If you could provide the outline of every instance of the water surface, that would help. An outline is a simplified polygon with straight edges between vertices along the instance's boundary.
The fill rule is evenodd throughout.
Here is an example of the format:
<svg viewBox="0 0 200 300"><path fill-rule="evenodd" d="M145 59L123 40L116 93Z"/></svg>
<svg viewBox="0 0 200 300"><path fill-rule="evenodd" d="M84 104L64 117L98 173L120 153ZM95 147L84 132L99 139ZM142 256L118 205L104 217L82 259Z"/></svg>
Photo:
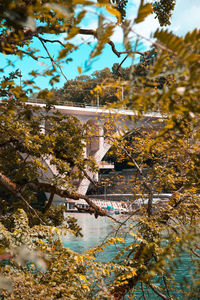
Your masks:
<svg viewBox="0 0 200 300"><path fill-rule="evenodd" d="M119 225L106 217L99 217L96 219L94 215L86 214L74 213L69 215L77 218L78 224L82 229L83 237L76 237L71 235L63 237L63 241L65 246L79 253L80 253L96 246L105 241L106 237L112 237L114 233L114 229L113 226L119 226ZM187 253L182 253L181 260L177 262L175 274L175 278L178 283L183 282L185 279L190 282L191 280L191 260ZM114 245L112 245L104 249L106 250L98 256L97 260L106 262L112 260L116 254L119 248ZM148 300L160 299L155 295L149 294L147 297ZM119 216L118 215L114 217L123 220L129 216L125 215ZM184 298L174 293L175 299L188 299L190 298ZM128 238L125 243L133 242L133 238ZM141 295L141 291L135 294L138 300ZM200 300L200 296L190 299L195 299Z"/></svg>

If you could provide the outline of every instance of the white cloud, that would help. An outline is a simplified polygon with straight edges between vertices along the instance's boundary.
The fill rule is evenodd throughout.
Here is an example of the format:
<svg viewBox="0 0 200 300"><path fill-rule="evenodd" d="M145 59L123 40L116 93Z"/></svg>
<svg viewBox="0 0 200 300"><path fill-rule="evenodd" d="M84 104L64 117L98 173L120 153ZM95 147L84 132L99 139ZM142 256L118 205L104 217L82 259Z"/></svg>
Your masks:
<svg viewBox="0 0 200 300"><path fill-rule="evenodd" d="M171 25L163 28L169 30L180 36L185 35L188 31L192 31L195 27L200 29L200 0L176 0L176 5L174 11L172 12ZM146 45L150 45L150 42L148 42L148 39L151 39L151 35L159 28L160 28L159 23L157 19L155 19L155 15L150 15L141 23L137 24L133 26L133 30L139 34L147 39L147 40L143 39L142 42ZM137 14L138 8L139 8L140 0L134 0L134 5L131 6L129 10L129 17L132 21ZM148 2L153 2L153 0L149 0Z"/></svg>
<svg viewBox="0 0 200 300"><path fill-rule="evenodd" d="M123 31L121 27L119 26L117 26L114 31L114 33L111 38L113 42L122 43L123 41Z"/></svg>
<svg viewBox="0 0 200 300"><path fill-rule="evenodd" d="M146 45L148 46L151 45L154 40L151 37L154 32L159 28L159 23L157 19L155 19L154 15L149 15L144 21L144 22L137 24L133 26L134 31L140 35L142 37L145 37L143 38L142 38L142 42Z"/></svg>
<svg viewBox="0 0 200 300"><path fill-rule="evenodd" d="M200 29L200 1L198 0L177 0L174 12L173 13L171 21L171 25L167 27L168 29L172 31L176 34L181 36L185 35L188 31L192 31L195 27Z"/></svg>
<svg viewBox="0 0 200 300"><path fill-rule="evenodd" d="M156 31L159 26L159 24L157 18L156 20L154 15L148 15L150 16L146 17L144 21L138 24L135 24L132 26L133 32L137 33L139 35L139 39L142 39L142 43L147 46L151 45L153 41L153 39L151 39L152 34ZM141 1L139 0L134 0L131 4L130 2L127 10L128 18L129 19L133 22L137 15L139 7ZM132 36L135 41L136 39L136 35L132 33L132 34L129 35ZM145 3L153 2L153 0L146 0ZM142 38L143 36L143 40ZM149 40L150 38L150 42Z"/></svg>
<svg viewBox="0 0 200 300"><path fill-rule="evenodd" d="M184 35L188 31L192 31L195 27L200 28L200 0L177 0L175 8L171 21L171 25L163 28L173 31L176 35ZM157 19L155 19L155 15L150 15L141 23L133 25L133 30L137 33L142 37L144 37L142 41L144 45L149 46L153 40L151 37L154 32L160 27ZM98 26L98 18L97 11L91 10L88 14L87 23L83 24L83 28L92 29L96 29ZM129 18L132 22L137 15L137 13L140 4L140 0L133 0L129 2L127 10L128 20ZM123 43L123 31L120 26L116 26L114 33L112 37L112 41L116 43ZM92 37L88 36L78 35L71 41L76 44L85 43L89 41L92 42L96 40ZM67 34L63 34L61 39L63 42ZM146 0L146 2L152 2L155 0ZM134 35L129 35L134 37L132 38L135 39Z"/></svg>

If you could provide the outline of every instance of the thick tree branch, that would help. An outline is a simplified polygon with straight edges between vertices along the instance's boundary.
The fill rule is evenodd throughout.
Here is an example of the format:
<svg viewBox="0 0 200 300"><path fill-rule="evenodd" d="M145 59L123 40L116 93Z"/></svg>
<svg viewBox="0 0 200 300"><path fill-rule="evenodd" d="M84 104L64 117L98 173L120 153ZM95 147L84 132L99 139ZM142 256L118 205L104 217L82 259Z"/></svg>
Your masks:
<svg viewBox="0 0 200 300"><path fill-rule="evenodd" d="M40 182L36 183L30 183L25 186L31 188L36 191L48 192L52 194L55 194L63 198L67 198L75 200L84 199L88 205L94 210L94 214L96 218L99 216L106 216L110 218L116 222L121 224L121 222L120 222L108 214L107 213L104 209L102 209L98 206L91 200L89 198L87 195L80 194L75 192L73 193L69 192L68 190L59 188L50 184L51 183L42 182Z"/></svg>
<svg viewBox="0 0 200 300"><path fill-rule="evenodd" d="M8 253L4 253L6 254L0 254L0 261L3 260L8 260L13 258L15 256Z"/></svg>
<svg viewBox="0 0 200 300"><path fill-rule="evenodd" d="M97 33L96 30L88 29L81 29L80 27L79 32L79 34L86 35L91 35L95 37L97 37Z"/></svg>
<svg viewBox="0 0 200 300"><path fill-rule="evenodd" d="M64 48L65 46L61 41L57 40L50 40L42 37L37 34L44 34L49 32L45 26L38 26L35 31L27 30L23 30L24 36L22 41L20 39L20 42L26 42L24 41L30 40L34 37L35 37L39 38L43 45L43 46L48 54L48 56L52 63L55 64L55 62L52 58L50 54L44 44L45 43L60 43ZM5 35L0 35L0 52L3 52L8 55L9 54L15 54L19 51L18 46L19 41L16 40L16 38L12 38L12 33L9 37L3 36ZM110 45L113 52L117 57L119 57L123 54L138 54L144 57L144 53L139 51L118 51L116 48L114 43L111 40L107 43ZM92 29L84 29L80 28L79 30L79 34L84 35L90 35L96 38L97 38L97 31ZM38 60L40 58L45 58L43 57L38 57L30 53L29 54L34 60ZM6 44L8 44L9 45L8 50L4 50ZM125 61L128 56L121 62L120 66ZM64 33L66 32L61 30L59 33Z"/></svg>
<svg viewBox="0 0 200 300"><path fill-rule="evenodd" d="M43 213L45 214L51 206L54 198L54 193L51 193L48 201L45 207L44 208Z"/></svg>
<svg viewBox="0 0 200 300"><path fill-rule="evenodd" d="M117 57L119 57L123 54L129 54L127 53L131 54L130 53L134 54L138 54L144 57L144 53L139 51L117 51L117 50L114 43L110 40L108 43L111 47L114 54L116 54ZM86 35L91 35L95 37L96 39L97 37L97 32L95 30L89 29L79 29L79 34ZM123 60L121 64L125 61Z"/></svg>
<svg viewBox="0 0 200 300"><path fill-rule="evenodd" d="M55 194L59 195L61 197L69 198L75 200L83 199L93 210L94 214L96 218L99 216L106 216L110 218L116 222L121 224L121 222L120 222L108 214L107 213L104 209L102 209L90 200L88 196L77 193L70 193L69 191L61 189L48 183L40 182L36 183L26 184L25 187L27 187L31 188L35 191L39 191L48 192L51 194L48 202L44 210L45 213L48 210L52 203L54 195ZM43 225L44 223L39 216L35 210L26 200L21 193L21 189L7 177L4 174L0 173L0 185L3 187L10 193L15 197L23 202L27 208L30 213L30 214L34 214L40 221Z"/></svg>

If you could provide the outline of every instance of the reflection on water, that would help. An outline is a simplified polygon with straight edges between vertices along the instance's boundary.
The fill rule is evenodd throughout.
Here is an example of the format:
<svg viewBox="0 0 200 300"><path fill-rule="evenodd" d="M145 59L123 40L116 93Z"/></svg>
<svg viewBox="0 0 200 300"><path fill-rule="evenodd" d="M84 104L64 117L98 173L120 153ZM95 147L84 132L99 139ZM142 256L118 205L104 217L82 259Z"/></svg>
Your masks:
<svg viewBox="0 0 200 300"><path fill-rule="evenodd" d="M65 246L79 253L89 249L96 246L104 240L107 236L111 236L113 230L112 225L116 224L116 223L106 217L98 217L97 219L92 215L88 214L72 213L74 214L70 214L70 216L74 217L78 220L78 224L82 229L82 231L83 237L76 237L71 235L63 237L63 242ZM66 216L68 215L67 213Z"/></svg>

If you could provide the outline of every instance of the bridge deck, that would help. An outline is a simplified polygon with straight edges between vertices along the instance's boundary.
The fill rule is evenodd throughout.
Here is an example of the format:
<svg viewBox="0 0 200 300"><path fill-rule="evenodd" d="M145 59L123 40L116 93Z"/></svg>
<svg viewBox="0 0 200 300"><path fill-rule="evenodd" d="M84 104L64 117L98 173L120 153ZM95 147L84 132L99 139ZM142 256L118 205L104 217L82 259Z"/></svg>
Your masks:
<svg viewBox="0 0 200 300"><path fill-rule="evenodd" d="M104 107L92 106L91 106L80 107L76 106L58 105L54 105L54 109L59 111L65 113L72 115L92 115L90 116L99 115L105 115L112 114L128 116L137 116L139 112L135 111L126 109L117 109ZM148 118L153 118L157 119L162 118L162 119L167 117L158 112L144 112L142 116ZM29 100L28 104L35 106L35 105L41 107L41 108L46 106L46 104L42 103L30 102Z"/></svg>

